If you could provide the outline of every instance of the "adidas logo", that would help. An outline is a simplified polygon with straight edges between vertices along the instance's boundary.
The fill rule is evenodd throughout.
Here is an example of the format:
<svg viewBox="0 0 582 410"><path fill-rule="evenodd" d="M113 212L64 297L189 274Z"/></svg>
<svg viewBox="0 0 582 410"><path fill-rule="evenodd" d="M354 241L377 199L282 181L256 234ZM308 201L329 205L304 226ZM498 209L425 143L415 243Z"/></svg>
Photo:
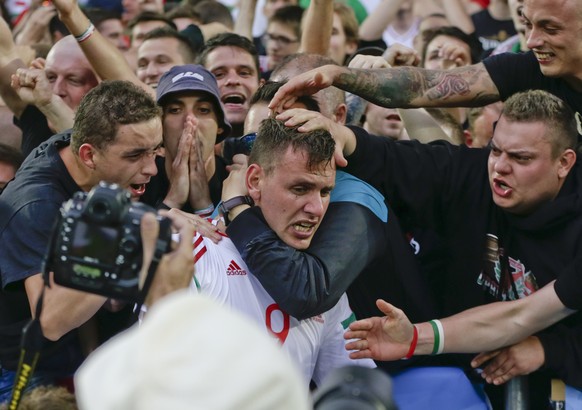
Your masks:
<svg viewBox="0 0 582 410"><path fill-rule="evenodd" d="M239 265L233 260L232 259L226 271L227 276L228 275L247 275L247 273L245 270L241 269Z"/></svg>

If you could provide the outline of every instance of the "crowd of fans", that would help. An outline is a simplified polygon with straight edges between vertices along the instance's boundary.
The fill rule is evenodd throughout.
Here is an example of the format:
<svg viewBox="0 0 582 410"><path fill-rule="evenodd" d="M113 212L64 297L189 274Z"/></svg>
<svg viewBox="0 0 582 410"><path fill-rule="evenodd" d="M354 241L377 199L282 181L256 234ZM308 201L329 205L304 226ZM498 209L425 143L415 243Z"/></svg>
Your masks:
<svg viewBox="0 0 582 410"><path fill-rule="evenodd" d="M366 408L375 400L388 409L459 409L548 408L549 402L564 400L568 409L582 403L582 291L578 250L582 239L582 171L577 161L582 103L582 4L575 0L170 0L0 0L0 409L16 401L26 409L263 408ZM175 244L161 259L141 312L134 312L134 303L63 287L43 273L49 244L62 204L79 191L88 192L101 181L117 184L132 198L172 221ZM43 334L39 360L21 398L18 389L21 334L26 324L38 315ZM150 215L141 220L142 277L147 272L160 224ZM524 387L519 404L508 399L509 386L518 379ZM371 388L348 388L356 375Z"/></svg>

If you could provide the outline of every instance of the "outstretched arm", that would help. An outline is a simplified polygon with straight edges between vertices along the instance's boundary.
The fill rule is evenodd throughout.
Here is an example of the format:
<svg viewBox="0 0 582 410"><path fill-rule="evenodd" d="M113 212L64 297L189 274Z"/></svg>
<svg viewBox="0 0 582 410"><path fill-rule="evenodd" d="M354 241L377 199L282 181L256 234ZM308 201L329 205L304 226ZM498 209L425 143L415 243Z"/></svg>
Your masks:
<svg viewBox="0 0 582 410"><path fill-rule="evenodd" d="M444 71L423 69L414 67L405 67L365 70L348 68L330 65L320 67L293 78L281 87L269 104L269 108L280 111L290 108L298 96L313 94L332 85L357 95L380 106L398 108L461 106L475 106L484 105L500 100L499 93L484 65L480 63L473 65Z"/></svg>
<svg viewBox="0 0 582 410"><path fill-rule="evenodd" d="M557 322L576 311L563 306L554 289L554 281L526 298L505 302L498 302L470 309L442 320L443 353L470 353L488 351L516 343L528 336ZM365 319L352 323L349 331L345 335L345 339L359 339L346 345L346 349L355 351L350 354L353 359L367 357L379 360L396 360L405 357L413 339L413 326L403 312L383 300L377 302L379 308L386 316ZM435 348L435 332L430 321L414 325L418 331L418 341L414 355L431 354Z"/></svg>
<svg viewBox="0 0 582 410"><path fill-rule="evenodd" d="M253 40L252 29L255 17L256 8L257 4L257 0L241 0L239 3L239 10L238 15L235 22L234 28L234 32L239 35L243 36L252 41Z"/></svg>
<svg viewBox="0 0 582 410"><path fill-rule="evenodd" d="M398 112L404 123L407 132L410 138L426 143L437 140L445 140L453 142L432 116L425 110L420 108L418 109L398 109ZM356 55L348 65L349 68L389 68L394 65L415 65L417 55L415 51L406 47L397 44L389 48L383 57L376 56ZM390 62L386 61L389 57Z"/></svg>
<svg viewBox="0 0 582 410"><path fill-rule="evenodd" d="M19 24L22 28L17 35L14 36L16 45L31 45L41 43L46 40L46 36L49 35L49 24L51 19L57 14L55 9L52 5L46 6L41 6L38 4L31 4L30 8L24 17L25 21L21 21Z"/></svg>
<svg viewBox="0 0 582 410"><path fill-rule="evenodd" d="M26 103L22 101L16 92L11 86L11 75L15 73L18 68L24 68L25 64L20 58L17 52L10 29L7 23L4 19L0 18L0 95L8 107L18 119L26 107Z"/></svg>
<svg viewBox="0 0 582 410"><path fill-rule="evenodd" d="M394 19L404 0L384 0L377 4L377 5L373 11L369 14L359 27L359 36L361 40L372 41L377 40L382 38L384 32Z"/></svg>
<svg viewBox="0 0 582 410"><path fill-rule="evenodd" d="M463 5L461 0L448 0L443 2L443 6L448 22L454 22L454 25L462 30L468 34L474 33L475 29L473 22L469 14Z"/></svg>
<svg viewBox="0 0 582 410"><path fill-rule="evenodd" d="M303 25L302 30L300 52L321 54L327 56L331 39L334 12L333 11L333 0L311 0L303 19Z"/></svg>
<svg viewBox="0 0 582 410"><path fill-rule="evenodd" d="M106 39L96 30L85 40L79 43L87 58L100 78L104 80L125 80L130 81L141 87L148 92L153 94L153 89L139 80L117 47ZM75 0L54 0L53 3L57 9L61 20L67 27L74 36L79 36L85 33L90 26L90 21L81 10Z"/></svg>

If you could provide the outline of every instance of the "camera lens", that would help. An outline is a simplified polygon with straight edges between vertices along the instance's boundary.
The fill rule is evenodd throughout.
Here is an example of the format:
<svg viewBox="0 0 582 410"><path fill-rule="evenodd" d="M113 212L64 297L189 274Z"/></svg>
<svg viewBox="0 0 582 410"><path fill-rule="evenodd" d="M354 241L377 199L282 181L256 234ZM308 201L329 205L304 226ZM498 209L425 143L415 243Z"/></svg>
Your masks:
<svg viewBox="0 0 582 410"><path fill-rule="evenodd" d="M134 238L125 238L121 241L120 246L120 247L124 252L126 254L133 254L136 250L138 247L138 245Z"/></svg>
<svg viewBox="0 0 582 410"><path fill-rule="evenodd" d="M104 221L111 213L111 209L109 203L102 201L94 201L91 206L89 213L95 220L99 220Z"/></svg>

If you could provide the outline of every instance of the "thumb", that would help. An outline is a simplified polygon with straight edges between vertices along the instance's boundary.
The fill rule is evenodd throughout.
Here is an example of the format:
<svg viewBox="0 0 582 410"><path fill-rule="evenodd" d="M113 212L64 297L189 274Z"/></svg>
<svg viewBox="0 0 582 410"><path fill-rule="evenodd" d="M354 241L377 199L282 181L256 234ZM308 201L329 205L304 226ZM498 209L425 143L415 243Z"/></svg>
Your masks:
<svg viewBox="0 0 582 410"><path fill-rule="evenodd" d="M382 299L377 299L376 304L380 311L381 311L387 316L394 316L395 307Z"/></svg>
<svg viewBox="0 0 582 410"><path fill-rule="evenodd" d="M398 322L402 321L409 322L409 320L405 314L402 310L387 302L379 298L376 303L378 308L383 312L386 317L392 321L398 321Z"/></svg>
<svg viewBox="0 0 582 410"><path fill-rule="evenodd" d="M337 145L336 146L334 153L334 158L335 162L338 167L345 167L349 164L348 163L343 154L342 149L342 148Z"/></svg>
<svg viewBox="0 0 582 410"><path fill-rule="evenodd" d="M313 84L320 88L323 87L327 86L327 81L323 73L318 72L318 73L315 74L313 80Z"/></svg>

